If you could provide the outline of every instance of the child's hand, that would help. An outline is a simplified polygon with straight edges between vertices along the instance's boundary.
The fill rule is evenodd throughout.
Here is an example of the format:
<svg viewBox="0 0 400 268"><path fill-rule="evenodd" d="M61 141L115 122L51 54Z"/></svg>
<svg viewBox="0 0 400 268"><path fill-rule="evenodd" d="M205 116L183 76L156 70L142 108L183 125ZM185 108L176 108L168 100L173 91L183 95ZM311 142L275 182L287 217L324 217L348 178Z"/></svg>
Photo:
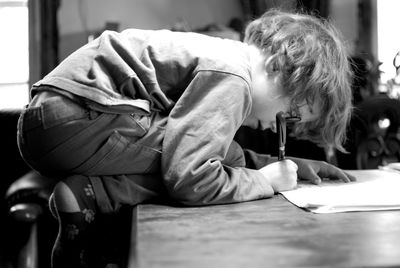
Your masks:
<svg viewBox="0 0 400 268"><path fill-rule="evenodd" d="M300 179L310 180L309 181L314 184L318 184L321 183L322 178L338 179L345 182L356 181L355 177L351 175L344 172L344 171L337 167L328 163L321 161L311 160L299 158L295 158L289 157L296 163L298 167L298 175Z"/></svg>
<svg viewBox="0 0 400 268"><path fill-rule="evenodd" d="M283 160L269 164L260 169L259 170L269 182L275 193L281 192L282 191L291 190L295 188L297 184L297 173L298 167L293 161L289 160Z"/></svg>

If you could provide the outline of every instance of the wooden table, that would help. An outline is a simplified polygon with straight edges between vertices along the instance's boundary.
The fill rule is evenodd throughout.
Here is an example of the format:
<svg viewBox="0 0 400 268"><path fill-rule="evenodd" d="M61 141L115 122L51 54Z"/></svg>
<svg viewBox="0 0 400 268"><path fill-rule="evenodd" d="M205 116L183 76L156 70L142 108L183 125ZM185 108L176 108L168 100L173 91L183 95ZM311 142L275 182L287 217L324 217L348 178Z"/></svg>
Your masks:
<svg viewBox="0 0 400 268"><path fill-rule="evenodd" d="M183 268L198 267L204 268L217 267L229 268L236 267L363 267L400 267L400 211L361 212L330 214L314 214L303 210L291 204L282 195L277 195L272 198L258 201L236 204L203 207L185 208L157 205L139 205L134 212L134 225L131 242L130 267L146 268L151 267L166 267Z"/></svg>

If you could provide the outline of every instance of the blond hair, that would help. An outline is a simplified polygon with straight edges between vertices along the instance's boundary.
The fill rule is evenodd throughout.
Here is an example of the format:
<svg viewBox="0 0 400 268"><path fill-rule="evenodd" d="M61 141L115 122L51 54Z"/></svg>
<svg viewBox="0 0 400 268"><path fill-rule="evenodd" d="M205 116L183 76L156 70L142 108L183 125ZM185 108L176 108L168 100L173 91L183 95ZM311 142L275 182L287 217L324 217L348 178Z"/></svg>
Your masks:
<svg viewBox="0 0 400 268"><path fill-rule="evenodd" d="M271 10L249 24L246 28L244 41L261 49L266 57L272 55L272 64L274 69L280 72L282 85L286 94L292 98L292 105L299 104L305 101L311 106L316 102L320 108L320 115L317 120L311 122L299 123L295 126L293 132L297 138L311 140L321 145L330 145L344 152L342 145L346 137L346 129L349 123L352 109L351 72L348 54L338 31L327 21L308 14L292 13L283 12L278 10Z"/></svg>

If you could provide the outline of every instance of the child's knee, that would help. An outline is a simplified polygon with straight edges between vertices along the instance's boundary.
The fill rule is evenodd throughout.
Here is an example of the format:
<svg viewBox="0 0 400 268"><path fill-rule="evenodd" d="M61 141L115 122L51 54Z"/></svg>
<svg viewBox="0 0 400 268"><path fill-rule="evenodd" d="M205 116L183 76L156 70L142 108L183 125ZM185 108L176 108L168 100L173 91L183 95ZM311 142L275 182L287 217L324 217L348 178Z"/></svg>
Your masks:
<svg viewBox="0 0 400 268"><path fill-rule="evenodd" d="M67 184L61 181L57 183L53 191L52 197L55 207L57 211L68 212L79 212L80 208L77 200L74 194L71 190Z"/></svg>

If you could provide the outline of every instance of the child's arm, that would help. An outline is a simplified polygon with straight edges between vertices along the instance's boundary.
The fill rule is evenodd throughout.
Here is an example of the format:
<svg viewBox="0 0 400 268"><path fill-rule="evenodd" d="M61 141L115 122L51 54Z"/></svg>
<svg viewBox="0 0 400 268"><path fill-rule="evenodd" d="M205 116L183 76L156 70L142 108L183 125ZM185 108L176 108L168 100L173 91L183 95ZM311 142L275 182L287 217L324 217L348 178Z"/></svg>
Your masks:
<svg viewBox="0 0 400 268"><path fill-rule="evenodd" d="M296 163L298 167L298 171L297 172L299 179L307 180L315 184L319 184L322 178L337 179L346 182L354 181L357 179L355 177L345 172L339 168L323 161L312 160L300 158L290 157L286 157ZM270 156L265 154L260 154L247 149L243 150L245 158L246 166L247 167L255 169L261 169L265 166L269 165L278 161L277 157Z"/></svg>
<svg viewBox="0 0 400 268"><path fill-rule="evenodd" d="M257 170L262 173L273 189L275 193L281 192L282 191L294 189L297 184L297 165L293 161L287 160L278 162L276 157L272 157L266 154L260 154L248 149L243 150L237 142L233 141L230 146L227 155L222 163L230 167L245 167Z"/></svg>
<svg viewBox="0 0 400 268"><path fill-rule="evenodd" d="M270 197L275 193L269 182L261 172L255 169L227 165L225 159L227 155L235 134L250 110L251 104L250 88L241 77L220 72L207 71L198 73L187 88L170 113L163 143L162 170L165 185L171 196L180 202L189 205L198 205L240 202Z"/></svg>
<svg viewBox="0 0 400 268"><path fill-rule="evenodd" d="M296 186L292 180L294 176L288 176L288 174L282 174L282 166L278 167L272 164L277 162L279 163L277 158L266 154L260 154L248 149L243 149L235 142L233 142L230 148L229 152L233 151L233 148L237 148L242 152L243 158L240 162L244 162L246 167L259 170L265 174L265 176L273 180L271 184L275 191L276 192L280 192L284 187L287 190ZM319 161L292 157L286 157L296 163L298 168L297 171L298 178L307 180L315 184L319 184L322 178L328 178L341 180L345 182L356 181L355 177L332 165L323 161ZM234 155L239 155L239 153L232 153ZM293 169L289 169L285 172L289 172ZM229 165L234 166L234 162Z"/></svg>

